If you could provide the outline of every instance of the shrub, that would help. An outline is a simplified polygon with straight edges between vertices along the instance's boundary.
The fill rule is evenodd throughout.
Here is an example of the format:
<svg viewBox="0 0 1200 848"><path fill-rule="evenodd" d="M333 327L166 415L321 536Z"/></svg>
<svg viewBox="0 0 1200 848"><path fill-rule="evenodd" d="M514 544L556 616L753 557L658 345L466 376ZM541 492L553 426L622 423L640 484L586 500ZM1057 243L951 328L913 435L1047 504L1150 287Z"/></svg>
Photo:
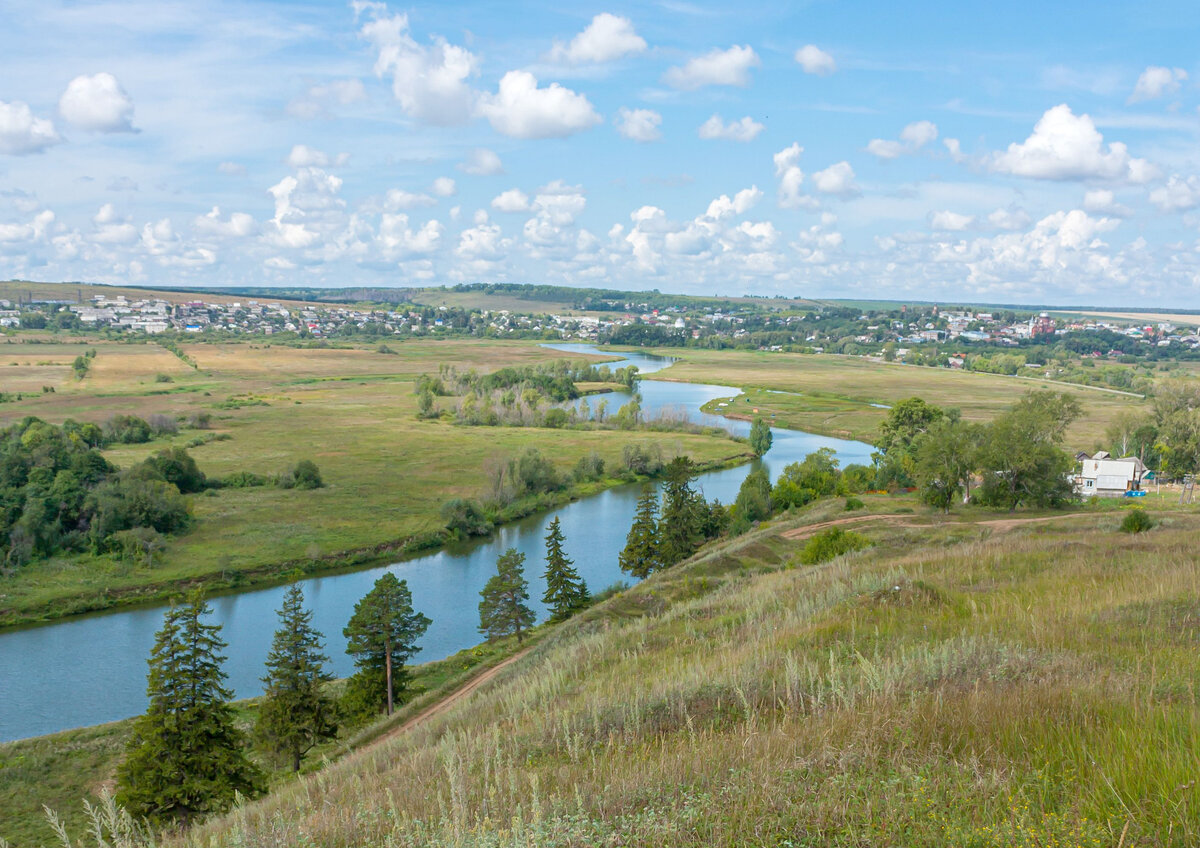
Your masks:
<svg viewBox="0 0 1200 848"><path fill-rule="evenodd" d="M158 373L155 377L155 383L170 383L174 382L172 377L164 373Z"/></svg>
<svg viewBox="0 0 1200 848"><path fill-rule="evenodd" d="M135 444L148 442L151 438L152 430L149 424L144 420L136 416L119 414L113 416L104 423L103 430L105 443Z"/></svg>
<svg viewBox="0 0 1200 848"><path fill-rule="evenodd" d="M853 511L865 508L865 505L863 501L856 497L847 497L844 508L845 511Z"/></svg>
<svg viewBox="0 0 1200 848"><path fill-rule="evenodd" d="M232 488L237 489L265 486L268 480L263 476L245 470L232 473L221 479L220 483L222 488Z"/></svg>
<svg viewBox="0 0 1200 848"><path fill-rule="evenodd" d="M485 535L491 531L492 525L487 519L481 506L477 500L469 499L455 498L444 503L441 509L441 515L446 524L446 528L451 532L464 537Z"/></svg>
<svg viewBox="0 0 1200 848"><path fill-rule="evenodd" d="M172 435L178 433L178 422L173 418L164 414L152 414L145 420L155 436Z"/></svg>
<svg viewBox="0 0 1200 848"><path fill-rule="evenodd" d="M543 426L550 428L554 428L559 429L566 426L569 422L569 414L563 409L558 407L554 407L547 410L543 418Z"/></svg>
<svg viewBox="0 0 1200 848"><path fill-rule="evenodd" d="M281 488L289 489L293 488L304 490L322 488L324 484L316 464L309 460L302 460L292 469L284 474L280 479L279 484Z"/></svg>
<svg viewBox="0 0 1200 848"><path fill-rule="evenodd" d="M162 450L146 460L144 464L154 471L162 479L175 485L181 493L193 493L201 491L206 487L206 477L198 468L194 459L184 449L176 447Z"/></svg>
<svg viewBox="0 0 1200 848"><path fill-rule="evenodd" d="M605 461L597 452L593 451L579 459L573 472L574 478L580 482L594 481L603 478L605 467Z"/></svg>
<svg viewBox="0 0 1200 848"><path fill-rule="evenodd" d="M660 447L657 443L648 445L646 444L632 443L624 446L622 456L622 461L625 469L634 474L645 475L653 475L662 470L663 464Z"/></svg>
<svg viewBox="0 0 1200 848"><path fill-rule="evenodd" d="M1156 522L1141 508L1130 510L1123 518L1119 527L1120 532L1135 534L1146 531L1154 527Z"/></svg>
<svg viewBox="0 0 1200 848"><path fill-rule="evenodd" d="M860 550L870 546L870 541L859 534L843 530L839 527L832 527L813 536L801 551L799 557L801 563L808 565L821 563L850 552Z"/></svg>
<svg viewBox="0 0 1200 848"><path fill-rule="evenodd" d="M209 429L212 421L212 414L206 411L194 411L189 414L185 420L186 426L193 429Z"/></svg>

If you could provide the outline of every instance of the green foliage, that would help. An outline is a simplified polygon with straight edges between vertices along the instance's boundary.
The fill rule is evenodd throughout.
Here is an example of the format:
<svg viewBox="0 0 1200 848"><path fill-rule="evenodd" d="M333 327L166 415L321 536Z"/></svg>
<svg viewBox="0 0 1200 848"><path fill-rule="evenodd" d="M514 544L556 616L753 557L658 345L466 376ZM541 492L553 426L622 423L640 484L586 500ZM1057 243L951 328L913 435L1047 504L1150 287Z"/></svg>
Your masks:
<svg viewBox="0 0 1200 848"><path fill-rule="evenodd" d="M546 568L544 575L547 586L542 600L550 610L550 622L555 623L563 621L588 606L590 596L586 583L573 567L573 561L566 557L563 547L564 539L557 515L550 524L546 538Z"/></svg>
<svg viewBox="0 0 1200 848"><path fill-rule="evenodd" d="M811 537L799 554L800 563L810 565L822 563L847 553L863 549L870 546L871 542L862 535L837 527L831 527Z"/></svg>
<svg viewBox="0 0 1200 848"><path fill-rule="evenodd" d="M579 482L593 482L603 478L605 470L605 462L602 456L595 451L591 451L579 459L572 473L575 480Z"/></svg>
<svg viewBox="0 0 1200 848"><path fill-rule="evenodd" d="M838 462L832 449L828 448L821 448L808 455L801 463L792 463L785 467L772 492L772 497L776 508L783 509L803 506L819 498L833 495L837 490L841 474L838 469Z"/></svg>
<svg viewBox="0 0 1200 848"><path fill-rule="evenodd" d="M1019 506L1056 507L1071 501L1075 496L1070 478L1075 462L1059 445L1068 426L1081 412L1079 402L1072 396L1047 390L1034 390L986 426L980 439L977 463L984 480L978 499L984 504L1014 509Z"/></svg>
<svg viewBox="0 0 1200 848"><path fill-rule="evenodd" d="M661 449L658 444L630 443L624 446L622 450L622 464L628 472L637 475L653 475L659 473L663 467Z"/></svg>
<svg viewBox="0 0 1200 848"><path fill-rule="evenodd" d="M157 824L185 823L197 817L227 810L238 796L253 797L263 792L263 776L245 755L245 738L235 726L233 711L228 703L232 693L223 685L228 676L221 670L223 642L219 636L220 626L202 622L211 609L198 597L183 606L174 606L166 613L149 660L148 693L150 704L145 714L137 720L125 759L117 769L117 801L131 813Z"/></svg>
<svg viewBox="0 0 1200 848"><path fill-rule="evenodd" d="M183 494L203 491L207 485L206 477L198 468L194 459L183 448L173 447L158 452L146 460L144 464L162 479L174 485Z"/></svg>
<svg viewBox="0 0 1200 848"><path fill-rule="evenodd" d="M1200 389L1195 380L1167 380L1159 386L1154 399L1154 413L1158 439L1157 445L1162 455L1162 466L1168 473L1178 476L1200 473Z"/></svg>
<svg viewBox="0 0 1200 848"><path fill-rule="evenodd" d="M692 487L695 476L694 466L688 457L676 457L666 466L663 494L663 503L659 525L660 544L659 551L662 567L670 567L691 556L704 540L704 526L708 506Z"/></svg>
<svg viewBox="0 0 1200 848"><path fill-rule="evenodd" d="M1136 508L1126 513L1121 522L1119 528L1120 532L1135 534L1144 532L1154 527L1156 522L1141 508Z"/></svg>
<svg viewBox="0 0 1200 848"><path fill-rule="evenodd" d="M312 627L312 612L305 609L302 589L296 584L287 590L279 614L279 624L266 662L267 674L263 679L265 695L261 703L255 726L255 736L260 746L269 752L286 760L294 771L299 771L302 759L307 752L320 743L335 738L338 730L334 702L324 693L324 685L333 678L324 668L329 658L323 653L322 634Z"/></svg>
<svg viewBox="0 0 1200 848"><path fill-rule="evenodd" d="M482 507L477 500L472 499L454 498L444 503L441 509L441 516L448 531L460 537L479 536L488 534L492 528L492 524L487 518Z"/></svg>
<svg viewBox="0 0 1200 848"><path fill-rule="evenodd" d="M769 518L772 512L772 490L769 477L765 468L760 467L751 471L743 481L731 511L731 528L733 533L738 534L745 532L755 523Z"/></svg>
<svg viewBox="0 0 1200 848"><path fill-rule="evenodd" d="M770 450L773 442L773 434L769 425L762 417L754 418L749 435L749 444L756 457L761 457Z"/></svg>
<svg viewBox="0 0 1200 848"><path fill-rule="evenodd" d="M153 433L149 423L139 417L131 415L118 414L109 418L103 425L104 440L105 444L135 444L149 442Z"/></svg>
<svg viewBox="0 0 1200 848"><path fill-rule="evenodd" d="M566 410L559 407L552 407L545 412L542 421L544 427L555 429L560 429L566 426L570 422L570 417Z"/></svg>
<svg viewBox="0 0 1200 848"><path fill-rule="evenodd" d="M107 480L92 490L85 503L85 509L90 515L89 536L97 550L110 546L109 537L118 532L138 527L147 527L164 534L178 533L188 528L191 522L191 513L187 502L173 484L140 474L136 468Z"/></svg>
<svg viewBox="0 0 1200 848"><path fill-rule="evenodd" d="M365 711L376 714L382 707L390 716L396 702L402 699L408 682L406 662L416 650L416 642L432 623L429 617L413 610L411 593L406 583L389 572L379 578L370 592L357 603L353 614L344 630L344 636L348 639L347 652L353 657L359 670L351 683L351 711L360 714Z"/></svg>
<svg viewBox="0 0 1200 848"><path fill-rule="evenodd" d="M840 491L846 494L861 494L871 488L875 477L875 472L872 468L859 464L849 464L842 471L840 485Z"/></svg>
<svg viewBox="0 0 1200 848"><path fill-rule="evenodd" d="M529 446L510 463L509 476L517 496L522 496L554 491L562 487L563 482L560 478L551 460L540 452L536 447Z"/></svg>
<svg viewBox="0 0 1200 848"><path fill-rule="evenodd" d="M521 643L527 630L533 625L535 618L533 611L528 607L528 585L523 572L525 555L512 547L497 559L497 573L490 578L481 593L481 600L478 606L480 618L479 632L485 635L490 642L514 634Z"/></svg>
<svg viewBox="0 0 1200 848"><path fill-rule="evenodd" d="M919 436L927 431L934 422L943 418L946 412L916 396L899 402L889 410L887 418L880 427L877 442L877 450L872 457L879 471L877 476L883 485L906 487L914 484L912 474L915 461L913 445Z"/></svg>
<svg viewBox="0 0 1200 848"><path fill-rule="evenodd" d="M322 488L324 484L317 466L311 460L301 460L294 468L282 475L279 482L280 488L307 490Z"/></svg>
<svg viewBox="0 0 1200 848"><path fill-rule="evenodd" d="M865 508L864 502L860 499L856 497L847 497L844 507L844 511L856 511Z"/></svg>
<svg viewBox="0 0 1200 848"><path fill-rule="evenodd" d="M634 520L627 537L627 544L618 557L621 570L638 579L643 579L662 567L658 528L658 497L653 487L645 486L638 501Z"/></svg>
<svg viewBox="0 0 1200 848"><path fill-rule="evenodd" d="M922 502L948 513L954 501L968 483L975 463L979 434L977 428L959 420L944 418L933 423L928 431L917 438L914 444L914 463L911 474L919 487Z"/></svg>
<svg viewBox="0 0 1200 848"><path fill-rule="evenodd" d="M237 489L258 487L267 485L267 478L249 471L242 470L233 472L221 479L220 483L223 488L228 488Z"/></svg>

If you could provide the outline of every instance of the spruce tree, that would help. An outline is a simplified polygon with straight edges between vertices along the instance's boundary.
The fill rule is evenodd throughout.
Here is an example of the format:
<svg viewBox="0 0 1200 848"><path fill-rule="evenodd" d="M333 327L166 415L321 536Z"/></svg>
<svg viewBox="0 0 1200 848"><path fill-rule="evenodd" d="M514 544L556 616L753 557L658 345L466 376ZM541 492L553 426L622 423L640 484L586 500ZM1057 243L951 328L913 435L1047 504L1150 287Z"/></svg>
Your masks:
<svg viewBox="0 0 1200 848"><path fill-rule="evenodd" d="M707 511L707 506L691 486L695 476L693 465L688 457L678 457L668 464L665 475L664 499L659 526L659 548L662 567L670 567L692 555L703 540L704 517L701 507Z"/></svg>
<svg viewBox="0 0 1200 848"><path fill-rule="evenodd" d="M118 768L116 801L132 814L158 824L185 823L198 816L228 810L239 793L250 798L262 793L264 780L260 771L246 758L244 735L235 727L233 711L228 703L232 693L223 685L228 676L221 670L223 642L219 636L220 626L202 621L211 608L197 595L187 605L172 607L166 614L150 655L147 693L151 701L146 713L137 719L124 760Z"/></svg>
<svg viewBox="0 0 1200 848"><path fill-rule="evenodd" d="M384 705L389 716L393 713L395 700L405 691L408 677L405 663L416 650L416 642L432 623L429 618L413 609L411 593L406 584L389 571L377 580L372 590L356 604L355 611L343 632L348 640L347 653L354 657L359 670L351 681L351 690L374 711Z"/></svg>
<svg viewBox="0 0 1200 848"><path fill-rule="evenodd" d="M323 690L325 683L333 678L323 669L329 658L323 652L323 635L312 627L312 613L304 608L303 592L297 584L287 590L279 614L279 623L267 661L267 676L263 679L265 694L257 719L255 734L261 746L275 755L286 758L294 771L299 771L303 756L318 743L337 737L336 707Z"/></svg>
<svg viewBox="0 0 1200 848"><path fill-rule="evenodd" d="M542 601L550 608L550 622L555 623L564 621L585 607L589 599L589 595L586 583L573 567L573 561L567 558L563 550L564 537L561 531L559 518L555 517L550 525L548 534L545 538L546 546L546 570L544 575L547 585Z"/></svg>
<svg viewBox="0 0 1200 848"><path fill-rule="evenodd" d="M534 613L525 602L529 599L527 582L524 577L523 570L525 555L510 547L497 561L497 574L491 577L481 593L481 600L478 606L480 617L479 631L487 636L490 641L510 635L516 635L519 643L524 639L524 631L533 625L535 618Z"/></svg>
<svg viewBox="0 0 1200 848"><path fill-rule="evenodd" d="M638 501L635 517L627 538L627 544L618 557L620 568L634 577L642 579L661 567L661 562L658 538L659 525L657 520L658 508L658 497L653 487L646 485Z"/></svg>

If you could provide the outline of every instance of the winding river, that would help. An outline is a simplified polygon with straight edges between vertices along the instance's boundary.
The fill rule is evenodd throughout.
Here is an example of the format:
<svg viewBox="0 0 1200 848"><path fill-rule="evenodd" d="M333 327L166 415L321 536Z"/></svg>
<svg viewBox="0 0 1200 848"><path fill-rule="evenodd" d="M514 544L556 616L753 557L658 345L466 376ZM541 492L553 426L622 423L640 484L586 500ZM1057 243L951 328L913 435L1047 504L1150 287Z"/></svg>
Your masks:
<svg viewBox="0 0 1200 848"><path fill-rule="evenodd" d="M355 605L385 570L408 581L416 607L434 621L422 640L416 662L437 660L478 643L478 593L494 570L498 555L511 546L525 553L531 599L538 602L544 589L541 575L546 527L555 515L561 519L568 554L593 591L625 578L616 563L642 487L627 484L499 528L491 537L394 564L302 581L307 604L314 610L314 623L325 635L333 673L344 677L354 670L341 632ZM0 634L0 742L130 717L145 710L146 659L162 619L163 606L119 610ZM229 644L225 669L237 698L257 695L284 588L274 587L212 598L215 619L224 625L223 636ZM737 397L739 388L647 379L640 382L644 413L651 416L665 409L694 420L746 436L749 423L701 413L700 406L713 399ZM773 480L783 467L822 447L834 448L841 463L869 463L871 445L775 428L773 446L763 460ZM706 497L732 503L750 465L702 474L697 482ZM671 359L630 353L611 367L635 364L644 375L671 365ZM547 346L567 353L599 353L590 345L560 344ZM605 396L613 413L629 396L618 393Z"/></svg>

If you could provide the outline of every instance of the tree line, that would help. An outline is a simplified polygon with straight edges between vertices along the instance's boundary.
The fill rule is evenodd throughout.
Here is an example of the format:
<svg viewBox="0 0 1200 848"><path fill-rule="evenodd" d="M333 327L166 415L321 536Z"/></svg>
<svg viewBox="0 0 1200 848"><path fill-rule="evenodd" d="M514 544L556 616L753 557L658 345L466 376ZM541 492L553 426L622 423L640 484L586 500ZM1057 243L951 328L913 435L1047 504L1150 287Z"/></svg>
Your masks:
<svg viewBox="0 0 1200 848"><path fill-rule="evenodd" d="M262 680L265 689L250 733L239 728L227 679L221 625L207 622L212 610L199 594L167 611L148 660L148 709L137 719L117 774L117 802L132 815L156 825L181 825L230 808L239 797L254 798L267 792L267 773L248 754L251 747L294 774L314 748L336 739L343 728L359 726L382 713L389 716L412 695L409 663L432 620L414 608L408 584L388 571L357 604L343 632L357 669L335 698L322 633L314 627L299 584L286 589ZM479 631L490 641L513 636L520 645L536 621L524 573L525 554L510 548L497 559L496 571L479 594ZM550 523L545 540L544 601L552 624L567 620L592 602L588 587L565 552L565 537L557 517Z"/></svg>

